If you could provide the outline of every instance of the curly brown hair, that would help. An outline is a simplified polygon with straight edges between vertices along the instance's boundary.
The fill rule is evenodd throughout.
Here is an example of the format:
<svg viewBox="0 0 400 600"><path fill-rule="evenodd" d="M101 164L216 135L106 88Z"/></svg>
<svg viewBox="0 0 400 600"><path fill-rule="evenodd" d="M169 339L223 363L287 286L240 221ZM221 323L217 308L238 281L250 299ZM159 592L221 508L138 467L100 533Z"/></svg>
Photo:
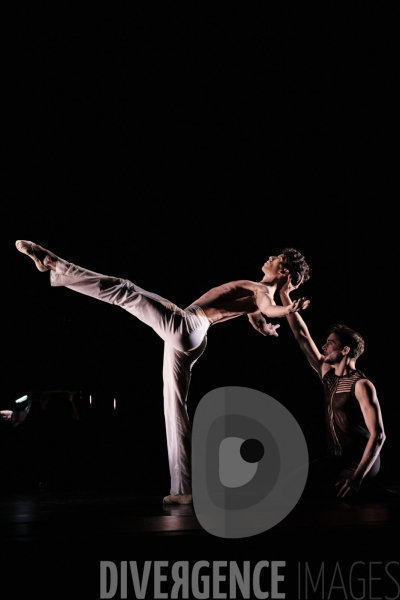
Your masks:
<svg viewBox="0 0 400 600"><path fill-rule="evenodd" d="M310 273L311 269L309 265L306 261L304 256L297 250L293 248L285 248L282 250L283 260L283 264L289 271L293 285L297 285L301 282L303 283L310 279Z"/></svg>

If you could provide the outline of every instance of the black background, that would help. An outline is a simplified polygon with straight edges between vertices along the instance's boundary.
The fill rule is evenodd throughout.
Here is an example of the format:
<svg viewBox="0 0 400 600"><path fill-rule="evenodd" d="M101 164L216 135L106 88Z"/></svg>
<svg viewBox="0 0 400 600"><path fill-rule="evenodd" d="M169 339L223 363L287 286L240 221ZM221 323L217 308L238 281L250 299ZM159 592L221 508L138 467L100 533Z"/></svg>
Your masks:
<svg viewBox="0 0 400 600"><path fill-rule="evenodd" d="M97 4L19 4L5 20L6 55L3 64L3 185L1 253L2 263L2 408L14 408L14 399L33 389L81 389L83 414L88 418L89 393L101 418L94 446L103 457L112 455L109 470L134 487L140 472L150 481L169 481L162 401L162 341L150 329L121 310L61 288L50 288L48 274L41 274L14 246L16 239L30 239L70 261L100 273L126 278L185 307L211 287L235 279L261 280L264 260L288 246L300 249L312 267L311 280L294 294L307 296L312 302L304 317L318 346L323 345L329 325L344 322L364 335L367 349L357 363L376 386L388 438L382 451L382 471L389 477L398 477L399 417L397 370L398 290L398 101L396 97L395 22L388 6L332 6L296 3L277 7L261 4ZM190 417L204 394L218 386L239 385L261 390L283 403L299 421L314 456L323 450L322 387L293 338L285 320L280 320L279 338L265 338L256 333L243 317L210 329L208 349L194 369L189 398Z"/></svg>
<svg viewBox="0 0 400 600"><path fill-rule="evenodd" d="M4 88L5 158L3 176L3 389L2 408L12 408L14 399L29 389L80 389L87 401L89 393L121 399L117 406L135 422L140 419L144 453L148 444L158 444L164 453L162 401L162 340L123 311L61 289L50 289L47 274L42 274L14 248L15 239L31 239L70 261L101 273L124 277L185 307L212 286L240 278L260 280L265 259L288 245L300 249L312 266L312 278L299 292L312 301L304 315L317 344L324 342L328 325L343 321L364 335L367 348L358 363L378 389L387 436L382 456L387 467L398 449L397 422L399 415L396 384L397 276L398 123L395 96L394 29L390 14L368 7L318 12L316 7L287 6L280 11L262 11L258 5L243 7L136 6L101 3L94 5L19 5L8 21ZM211 329L207 351L195 368L189 402L191 416L204 393L218 386L243 385L262 390L287 405L305 429L312 449L320 445L321 391L319 381L301 353L283 319L278 339L259 336L243 317ZM153 420L161 424L156 437L152 434Z"/></svg>

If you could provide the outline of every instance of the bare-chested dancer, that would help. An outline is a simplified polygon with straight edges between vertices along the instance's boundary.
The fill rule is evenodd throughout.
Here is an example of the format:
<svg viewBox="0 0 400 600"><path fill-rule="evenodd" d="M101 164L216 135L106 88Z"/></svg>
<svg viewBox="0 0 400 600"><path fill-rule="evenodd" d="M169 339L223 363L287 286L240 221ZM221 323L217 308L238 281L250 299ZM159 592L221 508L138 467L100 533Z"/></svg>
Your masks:
<svg viewBox="0 0 400 600"><path fill-rule="evenodd" d="M184 310L164 298L144 290L128 280L103 275L89 271L64 260L53 253L30 241L18 240L16 246L18 250L33 259L39 271L50 271L50 282L52 286L64 286L76 291L121 307L151 327L164 341L163 379L164 383L164 410L171 484L170 495L164 498L165 504L188 504L192 502L191 478L191 429L186 405L192 367L204 351L207 343L208 327L246 314L252 326L264 336L277 336L278 325L267 323L264 316L278 318L307 308L310 302L303 297L283 306L276 305L274 295L287 279L289 273L293 282L304 282L309 279L309 266L301 253L292 248L286 248L277 256L270 256L262 267L264 275L260 282L245 280L233 281L211 289Z"/></svg>

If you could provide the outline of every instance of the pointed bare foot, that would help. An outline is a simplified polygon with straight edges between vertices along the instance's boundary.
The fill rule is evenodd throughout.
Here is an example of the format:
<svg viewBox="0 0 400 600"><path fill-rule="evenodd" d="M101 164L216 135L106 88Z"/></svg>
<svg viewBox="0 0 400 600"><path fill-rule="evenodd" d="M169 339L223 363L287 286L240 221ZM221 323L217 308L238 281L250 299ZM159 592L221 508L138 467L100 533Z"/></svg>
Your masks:
<svg viewBox="0 0 400 600"><path fill-rule="evenodd" d="M36 266L39 271L44 272L50 269L55 270L57 257L52 253L38 245L30 241L24 240L17 240L15 244L18 251L27 255L35 262Z"/></svg>
<svg viewBox="0 0 400 600"><path fill-rule="evenodd" d="M163 503L166 504L191 504L192 502L192 494L178 494L174 495L170 495L163 498Z"/></svg>

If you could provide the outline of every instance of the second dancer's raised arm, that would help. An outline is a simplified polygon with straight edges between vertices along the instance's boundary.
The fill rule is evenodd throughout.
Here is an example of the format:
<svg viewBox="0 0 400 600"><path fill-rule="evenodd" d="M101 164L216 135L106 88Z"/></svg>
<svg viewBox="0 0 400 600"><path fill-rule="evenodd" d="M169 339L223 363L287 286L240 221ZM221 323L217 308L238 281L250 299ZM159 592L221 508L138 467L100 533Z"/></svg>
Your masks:
<svg viewBox="0 0 400 600"><path fill-rule="evenodd" d="M297 312L291 312L286 315L290 327L301 349L305 355L312 368L316 371L321 378L330 367L323 362L323 357L314 341L302 316ZM292 306L292 301L289 293L299 286L292 286L290 274L287 280L282 286L279 291L281 301L284 306Z"/></svg>

